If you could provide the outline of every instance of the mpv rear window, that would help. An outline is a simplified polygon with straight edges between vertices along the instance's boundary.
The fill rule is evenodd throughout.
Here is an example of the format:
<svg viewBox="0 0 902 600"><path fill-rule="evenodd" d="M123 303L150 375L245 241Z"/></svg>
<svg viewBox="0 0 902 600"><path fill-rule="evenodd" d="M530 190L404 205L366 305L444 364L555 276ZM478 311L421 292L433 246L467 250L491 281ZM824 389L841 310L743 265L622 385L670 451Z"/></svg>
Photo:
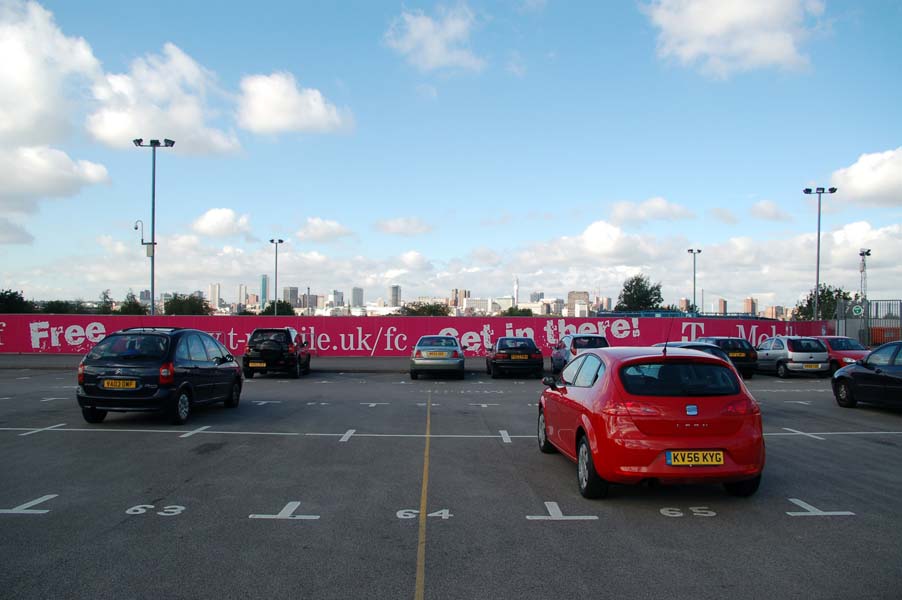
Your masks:
<svg viewBox="0 0 902 600"><path fill-rule="evenodd" d="M819 340L813 339L788 339L788 347L791 352L825 352L827 351L825 347Z"/></svg>
<svg viewBox="0 0 902 600"><path fill-rule="evenodd" d="M675 363L671 362L661 363L656 362L628 365L620 369L620 379L627 392L633 395L646 396L708 396L731 395L739 393L739 384L732 370L726 366L702 363Z"/></svg>
<svg viewBox="0 0 902 600"><path fill-rule="evenodd" d="M91 360L97 360L113 358L130 360L161 359L165 355L169 345L169 337L158 335L137 333L133 334L112 335L101 340L90 352L86 357Z"/></svg>
<svg viewBox="0 0 902 600"><path fill-rule="evenodd" d="M578 336L573 338L573 347L578 349L587 348L604 348L609 346L609 345L606 339L602 337L580 337Z"/></svg>
<svg viewBox="0 0 902 600"><path fill-rule="evenodd" d="M258 330L253 332L250 342L274 341L280 343L285 343L288 341L287 334L284 330Z"/></svg>

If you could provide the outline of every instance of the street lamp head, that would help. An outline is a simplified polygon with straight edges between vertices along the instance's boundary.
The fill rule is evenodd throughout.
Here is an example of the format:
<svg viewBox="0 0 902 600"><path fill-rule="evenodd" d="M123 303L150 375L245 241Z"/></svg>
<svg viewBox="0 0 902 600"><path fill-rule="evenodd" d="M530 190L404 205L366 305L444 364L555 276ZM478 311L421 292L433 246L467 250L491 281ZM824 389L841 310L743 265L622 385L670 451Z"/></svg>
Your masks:
<svg viewBox="0 0 902 600"><path fill-rule="evenodd" d="M832 194L836 192L837 190L837 188L835 187L831 187L828 189L828 193Z"/></svg>
<svg viewBox="0 0 902 600"><path fill-rule="evenodd" d="M175 141L170 139L164 139L164 146L167 147L172 147L175 145Z"/></svg>
<svg viewBox="0 0 902 600"><path fill-rule="evenodd" d="M142 146L143 140L142 138L135 138L137 139L133 139L133 144L137 147L138 147Z"/></svg>
<svg viewBox="0 0 902 600"><path fill-rule="evenodd" d="M859 254L861 256L870 256L871 254L871 249L869 249L861 248Z"/></svg>
<svg viewBox="0 0 902 600"><path fill-rule="evenodd" d="M161 144L159 140L152 139L149 143L151 147L159 147Z"/></svg>
<svg viewBox="0 0 902 600"><path fill-rule="evenodd" d="M811 188L804 188L803 191L803 193L808 194L812 194L812 192L813 192Z"/></svg>
<svg viewBox="0 0 902 600"><path fill-rule="evenodd" d="M818 194L822 194L825 192L825 188L821 187L819 187L815 189Z"/></svg>

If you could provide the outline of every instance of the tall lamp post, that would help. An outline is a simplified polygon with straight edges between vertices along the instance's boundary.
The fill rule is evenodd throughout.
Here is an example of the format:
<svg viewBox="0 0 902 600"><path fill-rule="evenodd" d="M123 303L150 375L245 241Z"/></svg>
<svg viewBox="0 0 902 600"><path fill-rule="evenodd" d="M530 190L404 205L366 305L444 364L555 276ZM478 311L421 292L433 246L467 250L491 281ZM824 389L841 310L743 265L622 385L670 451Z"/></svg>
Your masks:
<svg viewBox="0 0 902 600"><path fill-rule="evenodd" d="M151 210L151 241L149 242L148 251L151 261L151 315L155 315L155 207L155 175L156 153L157 148L162 147L170 148L174 146L175 142L170 139L164 139L161 145L160 140L153 139L145 144L143 138L137 138L132 141L136 147L150 147L152 150L152 187ZM144 243L142 235L142 244Z"/></svg>
<svg viewBox="0 0 902 600"><path fill-rule="evenodd" d="M284 243L284 240L276 238L268 240L275 246L275 265L274 288L274 316L277 316L278 296L278 248L280 244Z"/></svg>
<svg viewBox="0 0 902 600"><path fill-rule="evenodd" d="M871 255L871 249L861 248L859 254L861 258L860 265L861 282L860 289L861 299L866 301L867 295L867 274L866 267L867 269L866 258Z"/></svg>
<svg viewBox="0 0 902 600"><path fill-rule="evenodd" d="M693 249L691 248L686 251L691 254L692 254L693 258L693 310L698 313L698 309L696 303L696 260L697 254L699 254L703 251L700 249Z"/></svg>
<svg viewBox="0 0 902 600"><path fill-rule="evenodd" d="M802 192L808 195L816 193L818 197L817 226L817 240L816 263L816 284L814 298L814 321L819 320L819 271L820 255L821 223L821 197L823 193L827 193L832 194L836 192L838 188L832 187L826 190L822 187L818 187L813 190L810 188L804 188Z"/></svg>

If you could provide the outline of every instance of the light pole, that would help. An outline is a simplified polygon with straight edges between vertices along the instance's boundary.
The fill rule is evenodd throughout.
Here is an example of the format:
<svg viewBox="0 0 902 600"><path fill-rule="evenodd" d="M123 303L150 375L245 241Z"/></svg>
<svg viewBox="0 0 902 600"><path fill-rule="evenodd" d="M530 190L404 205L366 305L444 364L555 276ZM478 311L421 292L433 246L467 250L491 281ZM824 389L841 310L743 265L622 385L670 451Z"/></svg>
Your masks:
<svg viewBox="0 0 902 600"><path fill-rule="evenodd" d="M174 146L175 142L170 139L164 139L162 143L158 140L154 139L145 144L142 138L137 138L132 141L136 147L150 147L152 150L152 182L151 225L151 239L148 250L151 261L151 315L155 315L155 208L155 175L156 153L157 148L162 147L170 148Z"/></svg>
<svg viewBox="0 0 902 600"><path fill-rule="evenodd" d="M268 240L275 246L275 265L274 288L274 316L277 316L278 296L278 248L280 244L284 243L284 240L276 238Z"/></svg>
<svg viewBox="0 0 902 600"><path fill-rule="evenodd" d="M821 225L821 197L823 193L827 193L832 194L836 192L838 188L832 187L826 190L822 187L818 187L813 190L810 188L804 188L802 192L808 195L816 193L818 197L817 226L817 240L816 263L816 284L814 298L814 321L819 320L819 276Z"/></svg>
<svg viewBox="0 0 902 600"><path fill-rule="evenodd" d="M861 299L866 301L867 293L867 282L866 261L866 257L871 256L871 249L861 248L859 254L861 258L860 265L861 280L860 289Z"/></svg>
<svg viewBox="0 0 902 600"><path fill-rule="evenodd" d="M686 251L691 254L692 254L693 258L693 307L692 305L693 311L698 312L698 309L696 303L696 260L697 254L699 254L703 251L700 249L693 249L691 248Z"/></svg>

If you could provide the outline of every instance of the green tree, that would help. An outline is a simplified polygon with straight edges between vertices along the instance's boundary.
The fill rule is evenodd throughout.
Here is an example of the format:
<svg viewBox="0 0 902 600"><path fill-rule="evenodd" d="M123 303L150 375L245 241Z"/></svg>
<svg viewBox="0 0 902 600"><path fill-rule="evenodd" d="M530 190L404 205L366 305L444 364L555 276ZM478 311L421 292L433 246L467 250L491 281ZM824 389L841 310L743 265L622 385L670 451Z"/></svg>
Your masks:
<svg viewBox="0 0 902 600"><path fill-rule="evenodd" d="M149 311L147 307L139 301L130 289L124 302L120 306L117 312L122 315L147 315Z"/></svg>
<svg viewBox="0 0 902 600"><path fill-rule="evenodd" d="M448 316L450 309L448 305L441 303L433 303L413 302L407 304L401 308L400 315L405 316Z"/></svg>
<svg viewBox="0 0 902 600"><path fill-rule="evenodd" d="M661 283L652 284L647 276L638 274L624 281L623 287L619 295L617 304L615 308L616 311L630 311L653 310L659 309L663 300L661 292Z"/></svg>
<svg viewBox="0 0 902 600"><path fill-rule="evenodd" d="M68 301L56 300L52 300L44 303L42 312L48 314L70 314L78 312L76 305Z"/></svg>
<svg viewBox="0 0 902 600"><path fill-rule="evenodd" d="M167 315L209 315L213 313L213 309L205 299L201 297L193 295L184 295L175 293L173 297L164 303L164 313Z"/></svg>
<svg viewBox="0 0 902 600"><path fill-rule="evenodd" d="M100 302L97 307L97 314L113 314L113 301L110 294L110 290L106 288L101 294L100 298Z"/></svg>
<svg viewBox="0 0 902 600"><path fill-rule="evenodd" d="M0 313L31 313L36 310L33 303L25 299L21 292L8 289L0 291Z"/></svg>
<svg viewBox="0 0 902 600"><path fill-rule="evenodd" d="M826 284L820 284L820 291L818 295L818 311L821 320L835 318L837 305L840 300L847 302L859 300L859 295L856 291L854 295L838 287L835 288ZM796 320L814 320L814 290L812 289L807 296L798 302L795 309Z"/></svg>
<svg viewBox="0 0 902 600"><path fill-rule="evenodd" d="M291 304L283 300L279 300L276 302L270 302L260 314L261 315L275 315L276 305L278 309L278 315L287 316L294 316L294 310Z"/></svg>
<svg viewBox="0 0 902 600"><path fill-rule="evenodd" d="M510 317L533 317L533 311L528 308L519 308L514 306L501 312L499 316Z"/></svg>

